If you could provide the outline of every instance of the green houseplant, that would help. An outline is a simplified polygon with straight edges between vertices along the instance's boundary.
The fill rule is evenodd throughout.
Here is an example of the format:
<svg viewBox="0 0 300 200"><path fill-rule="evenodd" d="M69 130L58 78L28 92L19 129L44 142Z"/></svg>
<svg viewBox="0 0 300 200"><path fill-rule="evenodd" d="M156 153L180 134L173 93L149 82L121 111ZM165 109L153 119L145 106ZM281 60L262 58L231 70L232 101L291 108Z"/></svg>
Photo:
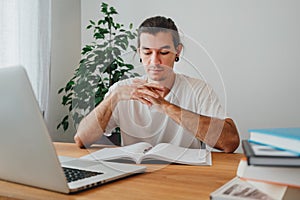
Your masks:
<svg viewBox="0 0 300 200"><path fill-rule="evenodd" d="M125 63L121 56L128 51L136 51L136 48L132 45L130 45L130 41L136 38L136 32L132 30L132 24L129 25L128 30L125 29L123 24L115 22L113 16L118 14L115 8L105 3L101 3L101 18L97 21L90 20L86 29L93 31L93 37L94 41L90 44L83 46L81 53L82 57L77 68L75 69L74 76L68 81L66 85L59 90L57 94L62 94L62 105L68 107L69 113L61 120L56 129L62 128L65 132L67 130L71 121L73 121L74 128L76 128L83 117L102 101L110 86L121 79L139 75L131 70L135 67L131 64Z"/></svg>

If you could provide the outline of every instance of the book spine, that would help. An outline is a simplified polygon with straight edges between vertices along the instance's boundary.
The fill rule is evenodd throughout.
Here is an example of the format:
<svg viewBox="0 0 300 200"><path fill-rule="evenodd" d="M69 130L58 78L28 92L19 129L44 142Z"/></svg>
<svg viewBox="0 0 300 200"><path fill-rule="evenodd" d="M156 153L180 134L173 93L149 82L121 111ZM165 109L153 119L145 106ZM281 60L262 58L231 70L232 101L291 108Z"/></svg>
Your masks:
<svg viewBox="0 0 300 200"><path fill-rule="evenodd" d="M254 153L251 146L247 140L243 140L242 143L242 148L245 155L246 156L248 165L251 165L251 157L255 156L254 155Z"/></svg>

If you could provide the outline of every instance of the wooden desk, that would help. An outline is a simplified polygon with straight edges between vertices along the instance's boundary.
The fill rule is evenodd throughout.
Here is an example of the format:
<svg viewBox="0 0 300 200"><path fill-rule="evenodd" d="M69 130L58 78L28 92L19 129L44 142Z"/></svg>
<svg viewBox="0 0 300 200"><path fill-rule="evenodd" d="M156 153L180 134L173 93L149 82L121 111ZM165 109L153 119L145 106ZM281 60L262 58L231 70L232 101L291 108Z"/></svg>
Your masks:
<svg viewBox="0 0 300 200"><path fill-rule="evenodd" d="M234 177L236 172L236 169L242 154L233 154L217 153L212 153L213 165L211 166L193 166L172 164L154 172L141 174L120 180L78 193L67 195L63 194L3 181L0 181L0 199L85 199L143 199L200 199L198 200L209 199L209 194L216 189ZM101 147L95 147L87 150L83 149L78 149L73 143L54 143L59 155L77 157L83 156L92 151L98 150Z"/></svg>

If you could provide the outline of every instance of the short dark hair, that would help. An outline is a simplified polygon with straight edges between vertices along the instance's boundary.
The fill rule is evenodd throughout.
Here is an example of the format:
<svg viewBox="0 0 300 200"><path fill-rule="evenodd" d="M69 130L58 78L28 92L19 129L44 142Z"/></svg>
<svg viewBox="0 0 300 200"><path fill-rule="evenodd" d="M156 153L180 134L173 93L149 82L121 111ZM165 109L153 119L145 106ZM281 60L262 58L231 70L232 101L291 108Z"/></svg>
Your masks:
<svg viewBox="0 0 300 200"><path fill-rule="evenodd" d="M156 16L148 18L142 22L138 29L138 35L137 39L138 47L140 47L140 35L143 33L149 33L154 35L159 32L170 32L172 35L175 48L180 44L181 44L179 35L178 30L174 22L171 18L167 18L163 16Z"/></svg>

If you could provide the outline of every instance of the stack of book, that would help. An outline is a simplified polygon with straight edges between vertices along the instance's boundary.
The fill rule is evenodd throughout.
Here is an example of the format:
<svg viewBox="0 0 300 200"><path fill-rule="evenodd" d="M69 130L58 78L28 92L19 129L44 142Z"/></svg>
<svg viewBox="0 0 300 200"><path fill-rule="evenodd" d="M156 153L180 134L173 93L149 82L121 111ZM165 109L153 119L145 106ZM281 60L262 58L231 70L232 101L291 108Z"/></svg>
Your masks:
<svg viewBox="0 0 300 200"><path fill-rule="evenodd" d="M214 200L223 199L276 199L274 200L300 199L300 128L273 128L271 129L253 129L249 130L250 134L249 140L242 140L242 146L245 157L241 159L236 172L236 177L211 194L210 198Z"/></svg>

